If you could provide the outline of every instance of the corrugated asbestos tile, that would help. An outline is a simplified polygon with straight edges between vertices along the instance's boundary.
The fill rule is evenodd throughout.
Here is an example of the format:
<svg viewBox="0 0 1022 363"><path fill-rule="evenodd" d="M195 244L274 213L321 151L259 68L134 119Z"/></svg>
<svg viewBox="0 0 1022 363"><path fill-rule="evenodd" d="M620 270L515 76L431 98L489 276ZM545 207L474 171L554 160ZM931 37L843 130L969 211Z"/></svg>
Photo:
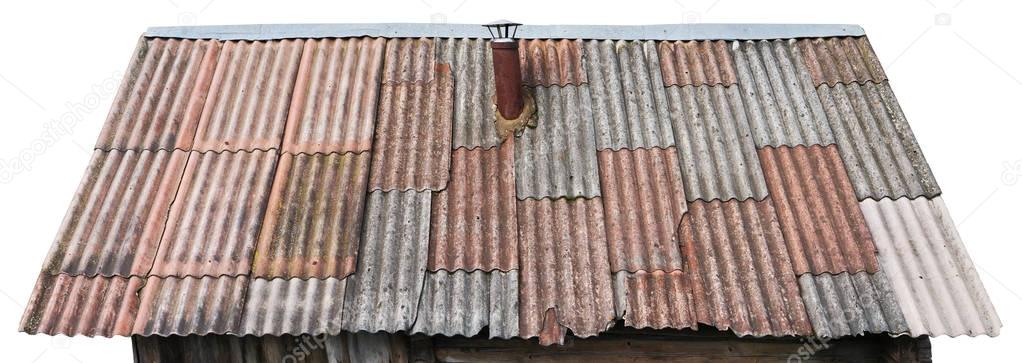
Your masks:
<svg viewBox="0 0 1022 363"><path fill-rule="evenodd" d="M147 278L145 285L141 291L140 303L132 334L147 336L225 334L239 332L241 319L245 304L246 291L249 283L248 277L244 276L231 277L227 276L215 277L169 277L165 278L152 276Z"/></svg>
<svg viewBox="0 0 1022 363"><path fill-rule="evenodd" d="M433 38L391 38L386 41L383 70L383 83L415 82L424 83L433 81L435 76L436 52Z"/></svg>
<svg viewBox="0 0 1022 363"><path fill-rule="evenodd" d="M459 271L451 272L442 271L427 273L419 306L417 318L412 332L433 335L453 336L458 335L469 337L476 335L485 327L489 327L490 337L511 338L518 335L518 272L489 272L477 271L473 272Z"/></svg>
<svg viewBox="0 0 1022 363"><path fill-rule="evenodd" d="M658 147L662 148L675 145L668 109L666 91L662 86L663 82L655 42L651 41L594 41L585 42L586 64L593 101L597 149L629 149Z"/></svg>
<svg viewBox="0 0 1022 363"><path fill-rule="evenodd" d="M346 279L329 278L321 279L316 278L304 279L270 279L254 278L248 288L244 311L241 323L240 334L262 335L339 334Z"/></svg>
<svg viewBox="0 0 1022 363"><path fill-rule="evenodd" d="M525 130L515 143L515 169L517 197L522 199L594 197L599 195L599 186L592 109L588 86L567 86L563 87L535 87L538 118L537 127Z"/></svg>
<svg viewBox="0 0 1022 363"><path fill-rule="evenodd" d="M862 272L858 273L820 274L802 274L798 279L804 302L816 336L825 337L837 337L870 333L890 333L895 335L907 332L908 328L900 307L886 275L881 271L874 274Z"/></svg>
<svg viewBox="0 0 1022 363"><path fill-rule="evenodd" d="M523 84L529 86L552 86L581 85L587 82L587 75L583 65L582 40L574 40L562 39L558 40L544 39L527 39L519 41L519 51L522 70Z"/></svg>
<svg viewBox="0 0 1022 363"><path fill-rule="evenodd" d="M715 201L709 202L697 201L690 204L681 229L682 243L692 287L692 305L698 322L708 324L722 330L730 329L740 336L751 335L755 336L810 335L812 328L803 303L772 202L768 199L762 201Z"/></svg>
<svg viewBox="0 0 1022 363"><path fill-rule="evenodd" d="M277 157L277 153L258 151L242 152L207 153L192 152L170 213L151 274L158 276L194 276L244 275L250 272L252 255L270 192Z"/></svg>
<svg viewBox="0 0 1022 363"><path fill-rule="evenodd" d="M810 147L796 147L762 148L759 152L772 199L775 203L795 272L799 274L810 272L815 274L865 271L873 273L879 270L875 247L869 230L859 209L848 177L835 145L825 147L815 145Z"/></svg>
<svg viewBox="0 0 1022 363"><path fill-rule="evenodd" d="M360 152L370 150L372 143L380 84L385 40L381 38L355 38L337 39L313 39L305 42L294 91L288 114L283 144L284 151L291 153L301 153Z"/></svg>
<svg viewBox="0 0 1022 363"><path fill-rule="evenodd" d="M457 149L453 151L450 181L446 189L433 195L428 267L430 271L444 270L449 271L461 270L508 271L518 268L518 244L513 161L514 145L512 141L493 149Z"/></svg>
<svg viewBox="0 0 1022 363"><path fill-rule="evenodd" d="M881 262L908 323L909 331L913 336L966 335L972 336L979 335L998 336L1001 322L986 292L942 199L938 197L932 200L921 198L913 200L906 199L873 201L867 200L859 203L875 238Z"/></svg>
<svg viewBox="0 0 1022 363"><path fill-rule="evenodd" d="M777 40L773 41L740 42L734 50L737 78L757 147L787 145L787 146L820 144L825 145L834 143L827 116L816 92L816 88L803 61L800 49L792 41Z"/></svg>
<svg viewBox="0 0 1022 363"><path fill-rule="evenodd" d="M370 153L281 155L255 252L253 271L254 277L342 278L354 272L363 218L363 210L369 170Z"/></svg>
<svg viewBox="0 0 1022 363"><path fill-rule="evenodd" d="M524 338L539 336L541 345L555 343L545 331L569 329L578 337L594 336L612 325L615 317L610 268L608 259L602 202L597 198L590 200L583 199L527 200L518 202L518 213L521 267L519 285L519 333Z"/></svg>
<svg viewBox="0 0 1022 363"><path fill-rule="evenodd" d="M142 284L142 277L97 277L74 276L63 274L52 275L44 271L40 274L19 326L19 331L31 334L40 333L50 335L62 334L68 336L84 335L89 336L126 336L130 334L139 302L137 292Z"/></svg>
<svg viewBox="0 0 1022 363"><path fill-rule="evenodd" d="M905 117L888 83L877 84L872 83L830 86L819 86L818 92L828 116L839 150L850 175L859 200L870 198L875 199L925 196L932 199L942 193L928 165Z"/></svg>
<svg viewBox="0 0 1022 363"><path fill-rule="evenodd" d="M425 276L429 235L431 192L400 191L389 192L374 191L370 193L365 213L365 227L359 253L358 271L349 278L346 289L342 329L351 332L365 331L370 332L384 331L388 332L407 331L413 327Z"/></svg>
<svg viewBox="0 0 1022 363"><path fill-rule="evenodd" d="M453 97L453 81L449 66L437 65L437 78L429 83L415 82L403 82L384 85L380 101L379 120L376 133L369 184L370 190L396 191L413 190L417 191L430 190L437 191L445 188L449 177Z"/></svg>
<svg viewBox="0 0 1022 363"><path fill-rule="evenodd" d="M224 43L195 137L194 150L205 151L267 150L280 147L286 119L303 47L303 40L282 40L278 41L230 41Z"/></svg>
<svg viewBox="0 0 1022 363"><path fill-rule="evenodd" d="M736 83L735 68L728 47L728 43L722 40L714 41L659 41L659 57L665 86L687 86L718 85L729 86Z"/></svg>
<svg viewBox="0 0 1022 363"><path fill-rule="evenodd" d="M684 265L676 236L677 231L687 207L677 155L673 147L665 149L603 150L598 153L600 180L604 205L607 236L612 271L645 272L682 270Z"/></svg>
<svg viewBox="0 0 1022 363"><path fill-rule="evenodd" d="M492 53L486 39L440 39L438 45L438 56L441 63L450 63L455 81L454 89L453 132L453 148L493 148L501 143L496 133L493 94L494 96L494 84L492 64Z"/></svg>
<svg viewBox="0 0 1022 363"><path fill-rule="evenodd" d="M738 87L683 86L667 88L670 101L671 117L680 159L687 200L743 200L751 198L761 200L767 196L767 189L756 153L755 147Z"/></svg>
<svg viewBox="0 0 1022 363"><path fill-rule="evenodd" d="M207 93L220 49L219 43L211 40L194 40L143 38L139 42L112 106L96 145L96 149L107 150L113 149L154 150L190 149L199 118Z"/></svg>
<svg viewBox="0 0 1022 363"><path fill-rule="evenodd" d="M870 81L878 83L887 80L881 64L866 37L834 37L830 38L803 39L798 41L798 45L803 51L805 62L816 85L827 84L831 86L840 83L848 84L853 83L865 83Z"/></svg>
<svg viewBox="0 0 1022 363"><path fill-rule="evenodd" d="M663 329L668 328L677 329L696 327L695 311L692 302L691 290L688 276L680 271L666 272L662 271L634 273L622 271L614 273L614 282L615 304L618 318L623 319L626 326L637 328L644 328Z"/></svg>
<svg viewBox="0 0 1022 363"><path fill-rule="evenodd" d="M48 255L43 269L52 274L62 273L90 276L144 276L152 266L172 202L186 164L188 153L183 151L108 151L96 150L81 182Z"/></svg>

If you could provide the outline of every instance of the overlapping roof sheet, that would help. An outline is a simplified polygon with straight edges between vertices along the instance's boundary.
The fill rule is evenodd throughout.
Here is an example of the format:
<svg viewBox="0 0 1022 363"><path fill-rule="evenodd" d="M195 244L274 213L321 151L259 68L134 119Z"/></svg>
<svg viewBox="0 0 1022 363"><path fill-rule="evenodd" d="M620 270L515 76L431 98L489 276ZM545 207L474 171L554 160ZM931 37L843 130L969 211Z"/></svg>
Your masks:
<svg viewBox="0 0 1022 363"><path fill-rule="evenodd" d="M431 37L265 37L257 40L142 37L86 172L42 270L19 329L31 333L78 335L249 335L230 344L267 343L263 359L279 359L290 346L287 336L344 332L418 332L444 336L488 334L491 338L537 337L544 345L563 341L565 334L596 336L619 320L636 328L696 328L700 323L750 336L809 335L836 337L870 332L918 335L997 335L1001 324L939 196L940 191L865 36L744 40L643 38L604 40L590 33L520 41L525 89L536 97L537 124L506 140L497 139L494 126L492 58L486 39ZM390 356L386 335L359 333L329 341L332 347L375 360ZM211 348L195 355L230 358L230 353Z"/></svg>

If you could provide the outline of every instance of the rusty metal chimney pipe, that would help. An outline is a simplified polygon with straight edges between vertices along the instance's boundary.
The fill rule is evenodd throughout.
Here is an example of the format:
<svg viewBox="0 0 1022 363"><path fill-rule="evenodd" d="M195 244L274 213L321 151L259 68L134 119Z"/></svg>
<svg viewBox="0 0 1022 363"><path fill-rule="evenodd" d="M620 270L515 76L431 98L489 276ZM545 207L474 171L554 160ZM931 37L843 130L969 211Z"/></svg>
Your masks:
<svg viewBox="0 0 1022 363"><path fill-rule="evenodd" d="M521 67L518 49L518 42L513 39L504 38L502 39L495 39L490 42L492 53L495 86L496 106L502 117L509 120L516 119L522 114L524 103L522 92L522 82Z"/></svg>

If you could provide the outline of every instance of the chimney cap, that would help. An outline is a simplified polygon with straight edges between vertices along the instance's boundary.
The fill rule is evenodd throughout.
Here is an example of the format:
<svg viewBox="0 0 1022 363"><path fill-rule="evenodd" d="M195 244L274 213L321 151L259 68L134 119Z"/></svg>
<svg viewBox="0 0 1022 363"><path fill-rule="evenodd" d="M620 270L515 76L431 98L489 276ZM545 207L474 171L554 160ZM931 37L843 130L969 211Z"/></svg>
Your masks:
<svg viewBox="0 0 1022 363"><path fill-rule="evenodd" d="M483 25L485 27L507 26L518 26L523 25L523 24L508 20L504 19L499 19Z"/></svg>
<svg viewBox="0 0 1022 363"><path fill-rule="evenodd" d="M491 39L496 40L504 41L514 39L518 28L522 24L507 20L501 19L482 25L484 28L485 26L490 33Z"/></svg>

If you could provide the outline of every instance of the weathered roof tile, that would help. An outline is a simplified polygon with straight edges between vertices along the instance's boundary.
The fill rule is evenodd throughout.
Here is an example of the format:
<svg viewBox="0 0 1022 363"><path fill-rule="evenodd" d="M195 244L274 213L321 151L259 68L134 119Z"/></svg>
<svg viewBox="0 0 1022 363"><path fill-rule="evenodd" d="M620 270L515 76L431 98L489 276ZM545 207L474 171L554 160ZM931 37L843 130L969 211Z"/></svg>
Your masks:
<svg viewBox="0 0 1022 363"><path fill-rule="evenodd" d="M344 303L346 279L330 278L322 279L316 278L302 279L298 278L290 279L279 278L271 279L256 278L251 280L247 292L244 311L238 335L263 335L340 334L341 316Z"/></svg>
<svg viewBox="0 0 1022 363"><path fill-rule="evenodd" d="M805 61L816 85L826 84L832 86L841 83L845 84L873 82L877 83L888 80L881 64L866 37L832 37L829 38L802 39L797 42L805 57Z"/></svg>
<svg viewBox="0 0 1022 363"><path fill-rule="evenodd" d="M659 41L659 57L663 74L664 86L683 86L690 85L694 86L713 85L729 86L736 83L735 68L728 47L728 43L721 40L715 41Z"/></svg>
<svg viewBox="0 0 1022 363"><path fill-rule="evenodd" d="M146 278L145 285L139 294L140 303L132 334L145 336L194 335L238 333L240 329L240 320L244 310L246 291L249 282L247 276L193 277L153 277Z"/></svg>
<svg viewBox="0 0 1022 363"><path fill-rule="evenodd" d="M624 320L624 325L636 328L672 329L695 328L696 324L695 310L692 304L692 292L688 275L681 271L631 272L622 271L614 273L615 306L617 313L617 317Z"/></svg>
<svg viewBox="0 0 1022 363"><path fill-rule="evenodd" d="M518 271L505 272L463 271L448 272L427 272L415 324L411 332L449 336L460 335L468 337L475 336L485 327L489 327L490 337L510 338L518 335Z"/></svg>
<svg viewBox="0 0 1022 363"><path fill-rule="evenodd" d="M587 82L587 76L582 62L583 54L581 41L564 39L559 40L541 39L519 40L519 51L522 70L523 84L530 86L552 86L581 85Z"/></svg>
<svg viewBox="0 0 1022 363"><path fill-rule="evenodd" d="M492 55L488 42L484 39L442 39L437 42L439 62L450 64L454 75L453 148L492 148L501 143L496 133L493 96L494 90Z"/></svg>
<svg viewBox="0 0 1022 363"><path fill-rule="evenodd" d="M19 330L30 334L41 333L51 335L62 334L68 336L82 335L89 336L126 336L130 334L138 308L139 300L137 292L141 288L143 279L139 277L74 276L65 274L52 274L41 272L20 323Z"/></svg>
<svg viewBox="0 0 1022 363"><path fill-rule="evenodd" d="M426 83L434 80L435 71L434 67L436 52L433 38L387 38L383 69L383 83L413 82Z"/></svg>

